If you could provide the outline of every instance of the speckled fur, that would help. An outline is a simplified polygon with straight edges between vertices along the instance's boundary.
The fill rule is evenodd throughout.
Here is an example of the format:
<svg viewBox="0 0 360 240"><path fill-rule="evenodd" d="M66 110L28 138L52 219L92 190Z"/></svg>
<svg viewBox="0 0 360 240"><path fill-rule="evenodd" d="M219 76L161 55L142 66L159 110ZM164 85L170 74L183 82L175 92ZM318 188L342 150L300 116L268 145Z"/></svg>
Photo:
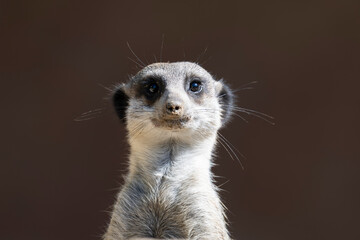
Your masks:
<svg viewBox="0 0 360 240"><path fill-rule="evenodd" d="M230 89L221 81L217 81L205 70L196 64L188 62L179 62L175 63L158 63L147 66L131 78L129 82L118 86L114 93L114 104L120 118L124 119L128 132L128 139L130 144L129 171L113 209L110 223L104 236L104 240L118 240L134 238L186 239L209 239L226 240L230 239L226 226L224 211L214 183L211 171L213 151L216 143L217 132L224 124L231 114L232 96ZM164 86L159 97L155 100L146 99L141 93L144 87L143 80L151 77L161 78L164 82ZM187 121L166 121L165 117L164 108L167 102L174 99L182 104L183 110L183 117ZM195 95L187 89L190 81L195 78L201 80L203 88L201 94Z"/></svg>

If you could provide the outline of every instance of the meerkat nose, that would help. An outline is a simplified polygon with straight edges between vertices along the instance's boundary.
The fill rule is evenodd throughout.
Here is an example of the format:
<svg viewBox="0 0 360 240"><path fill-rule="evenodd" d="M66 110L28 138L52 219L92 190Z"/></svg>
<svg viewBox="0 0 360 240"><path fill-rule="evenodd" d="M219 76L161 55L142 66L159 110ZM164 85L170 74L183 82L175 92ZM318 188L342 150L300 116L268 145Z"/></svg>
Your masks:
<svg viewBox="0 0 360 240"><path fill-rule="evenodd" d="M173 115L181 116L183 112L183 107L181 102L177 101L168 101L170 102L166 103L166 113Z"/></svg>

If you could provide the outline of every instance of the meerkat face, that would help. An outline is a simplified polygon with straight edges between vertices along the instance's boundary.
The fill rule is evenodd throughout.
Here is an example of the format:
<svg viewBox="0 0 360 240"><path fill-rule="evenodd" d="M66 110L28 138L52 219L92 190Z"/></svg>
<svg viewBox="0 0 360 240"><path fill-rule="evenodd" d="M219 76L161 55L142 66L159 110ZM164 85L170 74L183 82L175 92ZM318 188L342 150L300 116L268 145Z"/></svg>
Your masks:
<svg viewBox="0 0 360 240"><path fill-rule="evenodd" d="M233 101L233 96L229 88L221 81L217 81L205 70L197 64L188 62L177 62L173 63L158 63L152 64L144 68L131 78L128 83L122 84L115 89L113 100L116 111L120 119L124 120L127 126L130 136L141 135L150 135L159 134L172 136L185 135L191 134L191 136L197 135L201 137L216 132L228 120L231 113Z"/></svg>

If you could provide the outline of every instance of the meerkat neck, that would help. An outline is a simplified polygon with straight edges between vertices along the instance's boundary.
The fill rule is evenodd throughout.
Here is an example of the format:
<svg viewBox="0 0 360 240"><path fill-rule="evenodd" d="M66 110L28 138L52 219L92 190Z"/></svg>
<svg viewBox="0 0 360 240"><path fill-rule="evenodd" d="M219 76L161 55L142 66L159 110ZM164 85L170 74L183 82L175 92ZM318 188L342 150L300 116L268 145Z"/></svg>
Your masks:
<svg viewBox="0 0 360 240"><path fill-rule="evenodd" d="M216 134L215 134L199 140L187 141L180 141L176 139L170 139L166 141L159 142L155 141L147 141L141 140L132 142L131 145L129 176L130 178L137 175L144 175L148 178L154 178L165 177L179 181L188 179L189 177L193 178L195 177L201 180L211 180L211 171L210 173L212 152L216 142Z"/></svg>

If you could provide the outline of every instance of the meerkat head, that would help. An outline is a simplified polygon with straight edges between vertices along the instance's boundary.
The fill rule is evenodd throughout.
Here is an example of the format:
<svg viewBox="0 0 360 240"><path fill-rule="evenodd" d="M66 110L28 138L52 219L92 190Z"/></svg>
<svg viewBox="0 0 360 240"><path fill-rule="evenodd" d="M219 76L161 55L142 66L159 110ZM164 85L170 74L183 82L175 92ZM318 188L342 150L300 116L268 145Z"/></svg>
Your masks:
<svg viewBox="0 0 360 240"><path fill-rule="evenodd" d="M206 136L214 133L228 121L232 111L233 99L233 95L230 89L226 86L222 80L216 80L204 69L195 63L187 62L177 62L173 63L157 63L149 65L138 72L135 76L131 77L129 82L120 85L114 90L113 100L114 106L119 118L123 120L126 124L130 137L137 135L148 135L153 137L158 135L171 137L182 136Z"/></svg>

